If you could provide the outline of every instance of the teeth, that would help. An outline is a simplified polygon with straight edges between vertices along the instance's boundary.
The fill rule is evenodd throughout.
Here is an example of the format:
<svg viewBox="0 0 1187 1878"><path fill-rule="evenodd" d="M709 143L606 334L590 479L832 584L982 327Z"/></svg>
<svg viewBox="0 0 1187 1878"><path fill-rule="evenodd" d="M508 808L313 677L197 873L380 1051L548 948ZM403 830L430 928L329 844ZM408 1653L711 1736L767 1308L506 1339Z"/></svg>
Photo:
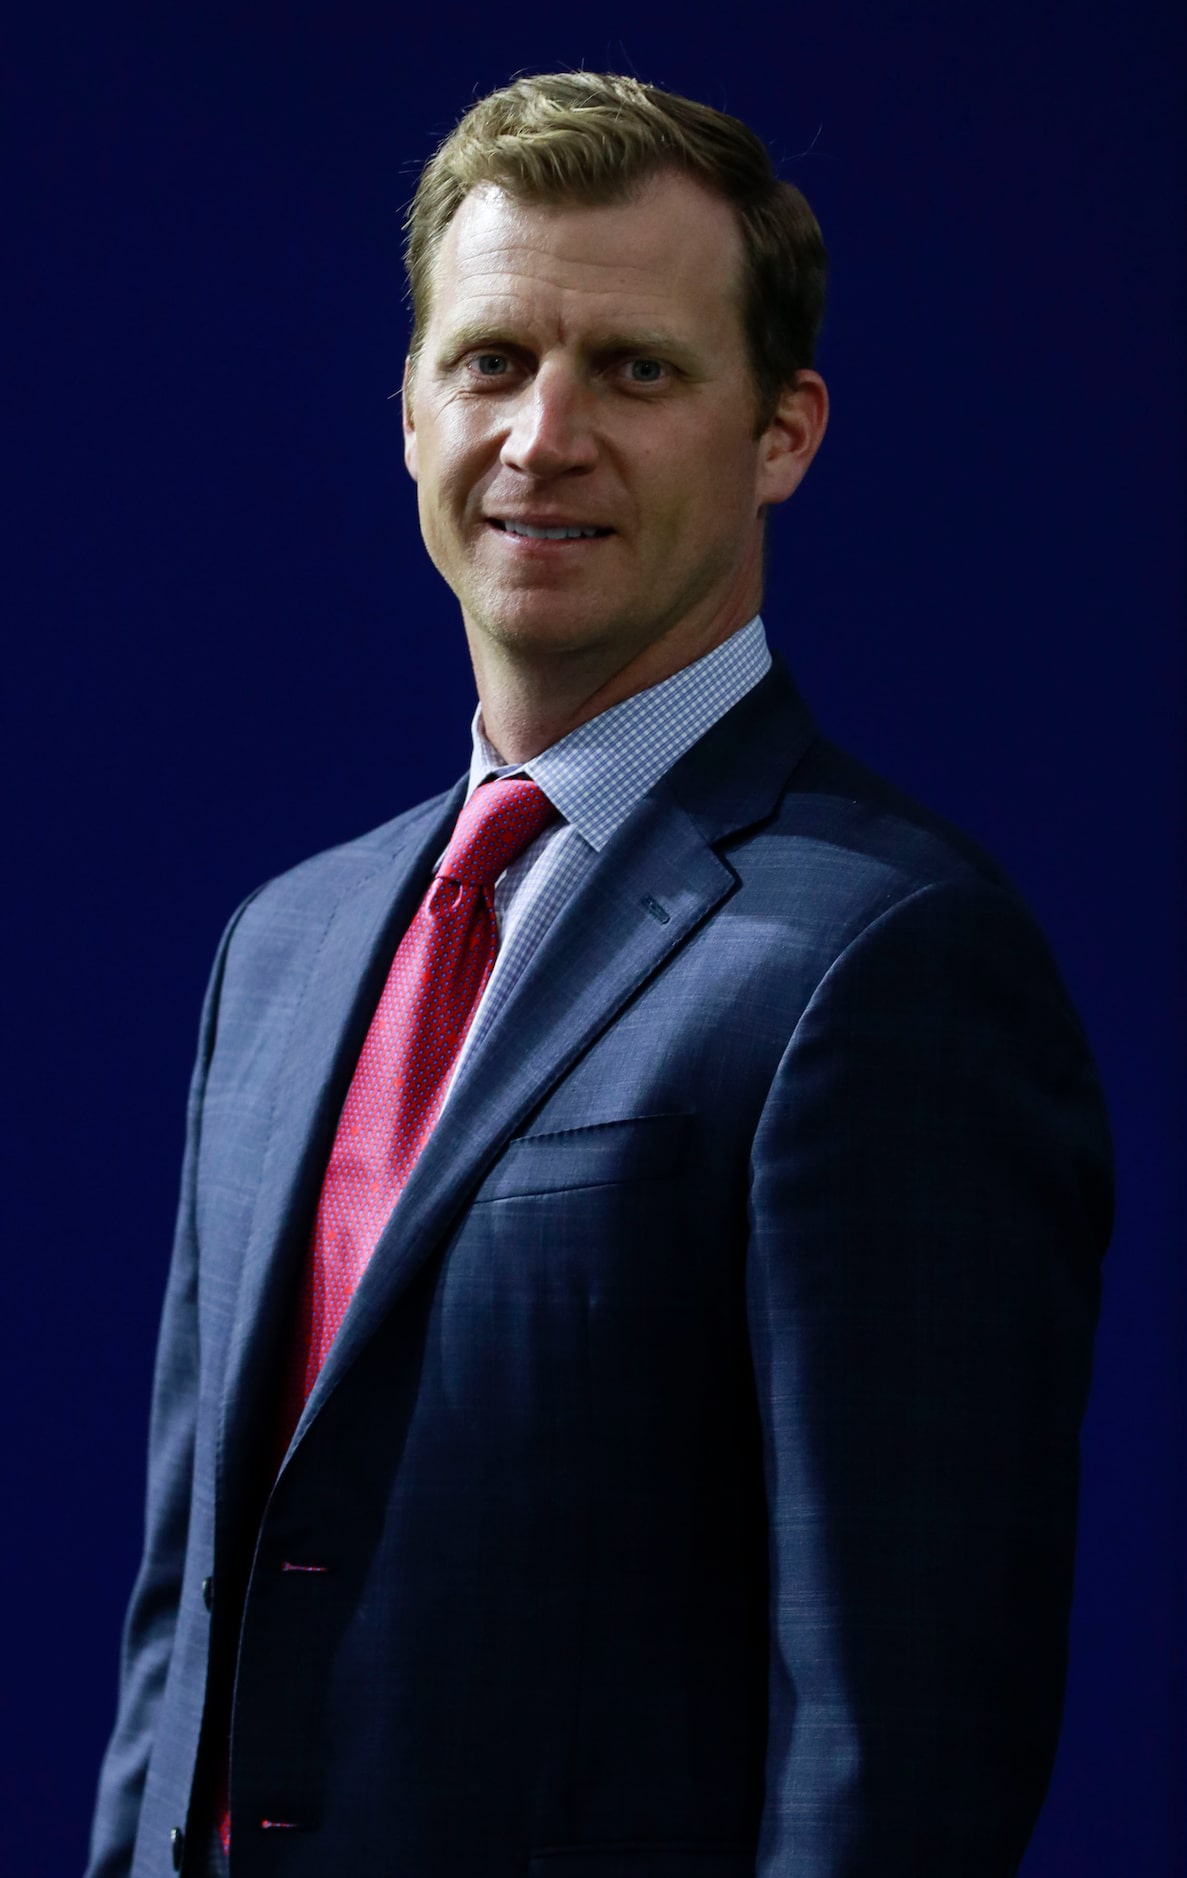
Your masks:
<svg viewBox="0 0 1187 1878"><path fill-rule="evenodd" d="M533 539L554 540L588 538L596 537L601 531L596 528L564 527L535 527L517 522L505 521L501 524L508 533Z"/></svg>

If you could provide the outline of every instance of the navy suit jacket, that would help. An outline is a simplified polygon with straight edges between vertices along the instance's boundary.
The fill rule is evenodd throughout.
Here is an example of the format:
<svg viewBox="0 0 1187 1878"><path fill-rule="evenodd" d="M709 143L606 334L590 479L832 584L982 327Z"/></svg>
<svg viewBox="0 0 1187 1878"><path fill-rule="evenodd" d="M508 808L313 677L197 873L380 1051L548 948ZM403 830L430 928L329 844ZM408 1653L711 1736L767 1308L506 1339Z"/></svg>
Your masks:
<svg viewBox="0 0 1187 1878"><path fill-rule="evenodd" d="M980 850L822 738L779 664L671 770L603 853L459 1080L371 1262L278 1471L272 1436L298 1275L341 1102L393 951L448 837L465 785L268 884L238 912L222 943L206 1004L152 1412L146 1548L127 1623L119 1716L99 1787L91 1878L169 1873L172 1829L189 1826L188 1869L200 1869L230 1719L235 1878L996 1878L1015 1869L1050 1776L1063 1690L1075 1523L1078 1438L1110 1211L1108 1131L1088 1048L1044 942L1010 885Z"/></svg>

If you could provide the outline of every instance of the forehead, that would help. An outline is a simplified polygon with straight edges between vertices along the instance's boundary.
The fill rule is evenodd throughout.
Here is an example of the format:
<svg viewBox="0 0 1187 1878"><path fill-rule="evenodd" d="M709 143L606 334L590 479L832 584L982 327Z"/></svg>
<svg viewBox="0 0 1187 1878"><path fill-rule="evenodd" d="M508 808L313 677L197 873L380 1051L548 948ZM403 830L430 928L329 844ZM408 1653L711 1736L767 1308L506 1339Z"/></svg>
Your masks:
<svg viewBox="0 0 1187 1878"><path fill-rule="evenodd" d="M653 178L636 197L607 205L524 203L494 185L482 185L465 198L443 237L434 268L430 328L500 316L584 324L601 320L675 323L688 333L741 338L739 311L742 243L732 207L684 175L668 172Z"/></svg>

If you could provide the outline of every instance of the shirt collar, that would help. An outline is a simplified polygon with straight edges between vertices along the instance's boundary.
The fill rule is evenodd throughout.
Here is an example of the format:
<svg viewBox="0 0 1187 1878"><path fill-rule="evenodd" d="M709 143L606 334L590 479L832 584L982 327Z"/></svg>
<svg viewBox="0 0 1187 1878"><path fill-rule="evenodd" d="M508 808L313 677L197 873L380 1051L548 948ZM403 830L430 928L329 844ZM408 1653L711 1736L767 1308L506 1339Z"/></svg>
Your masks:
<svg viewBox="0 0 1187 1878"><path fill-rule="evenodd" d="M603 848L659 778L766 674L772 663L760 614L745 626L700 659L657 684L602 712L523 764L503 764L483 732L480 705L472 721L472 757L467 795L489 778L526 774L541 787L566 821L595 849Z"/></svg>

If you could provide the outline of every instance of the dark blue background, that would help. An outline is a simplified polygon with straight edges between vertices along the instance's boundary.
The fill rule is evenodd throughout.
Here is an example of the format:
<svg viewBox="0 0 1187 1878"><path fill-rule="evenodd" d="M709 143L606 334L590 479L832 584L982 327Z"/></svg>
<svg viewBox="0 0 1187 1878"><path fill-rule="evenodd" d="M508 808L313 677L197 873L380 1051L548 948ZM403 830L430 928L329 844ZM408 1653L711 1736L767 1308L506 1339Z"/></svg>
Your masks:
<svg viewBox="0 0 1187 1878"><path fill-rule="evenodd" d="M820 362L834 393L832 429L811 478L774 526L767 622L829 731L986 840L1014 873L1048 929L1098 1052L1117 1131L1121 1200L1086 1435L1082 1538L1067 1716L1056 1779L1025 1871L1035 1878L1168 1878L1183 1871L1182 1189L1178 1178L1184 1026L1181 338L1183 327L1182 31L1171 3L735 4L712 15L605 4L593 15L524 0L514 9L46 7L4 54L7 132L20 181L4 246L13 322L2 365L10 444L6 863L9 1017L4 1344L4 1873L69 1873L80 1867L97 1763L112 1716L118 1624L137 1558L148 1381L173 1210L183 1096L204 975L224 917L260 879L444 786L465 766L472 691L455 604L424 558L401 458L397 388L406 336L397 228L419 164L469 100L520 69L611 65L704 98L753 122L818 210L834 260L832 302Z"/></svg>

